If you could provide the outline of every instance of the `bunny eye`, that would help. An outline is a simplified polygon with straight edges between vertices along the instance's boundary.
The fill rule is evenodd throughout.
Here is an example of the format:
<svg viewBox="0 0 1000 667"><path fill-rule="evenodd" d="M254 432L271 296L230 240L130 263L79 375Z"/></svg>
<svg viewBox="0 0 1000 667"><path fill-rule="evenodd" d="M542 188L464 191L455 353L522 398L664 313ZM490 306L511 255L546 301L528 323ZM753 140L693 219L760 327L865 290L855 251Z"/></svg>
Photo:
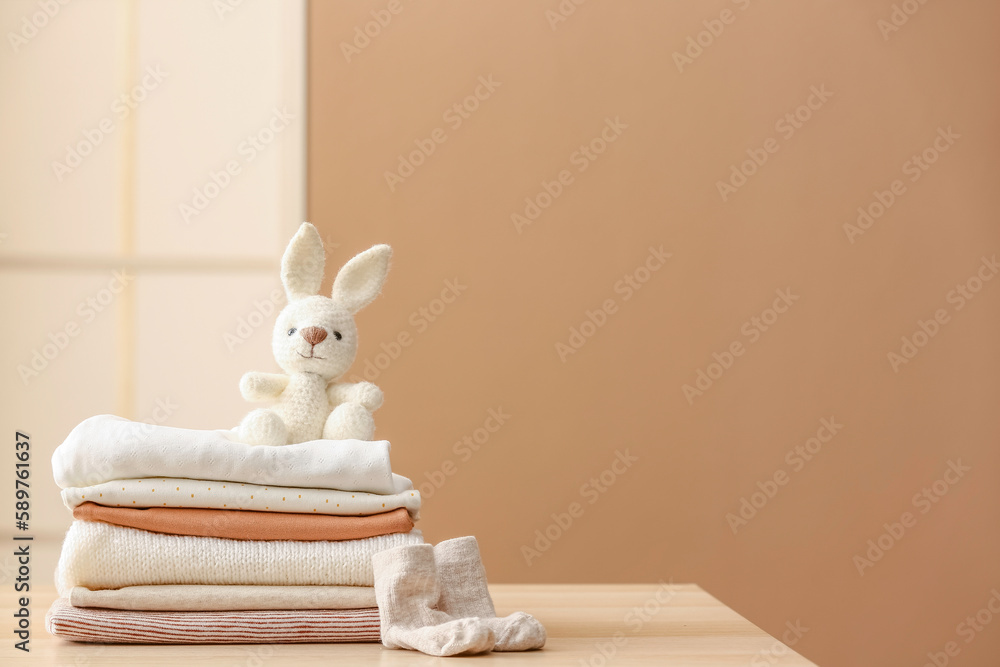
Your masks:
<svg viewBox="0 0 1000 667"><path fill-rule="evenodd" d="M342 334L338 331L334 331L333 333L335 338L338 340L341 340L342 338Z"/></svg>
<svg viewBox="0 0 1000 667"><path fill-rule="evenodd" d="M297 330L297 329L293 327L294 328L289 329L287 333L288 333L289 336L293 335Z"/></svg>

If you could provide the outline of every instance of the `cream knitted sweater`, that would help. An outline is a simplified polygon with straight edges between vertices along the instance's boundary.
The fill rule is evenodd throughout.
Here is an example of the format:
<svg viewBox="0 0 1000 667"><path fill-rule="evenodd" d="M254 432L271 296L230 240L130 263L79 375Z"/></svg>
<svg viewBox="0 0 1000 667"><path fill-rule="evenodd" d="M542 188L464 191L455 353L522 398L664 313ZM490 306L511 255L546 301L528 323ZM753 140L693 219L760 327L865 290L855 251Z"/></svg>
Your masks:
<svg viewBox="0 0 1000 667"><path fill-rule="evenodd" d="M95 590L130 586L168 584L257 585L335 585L374 586L372 555L394 547L425 543L420 530L357 540L329 542L269 541L249 541L160 534L97 522L75 521L67 532L56 573L56 584L60 595L65 597L74 586L81 586Z"/></svg>

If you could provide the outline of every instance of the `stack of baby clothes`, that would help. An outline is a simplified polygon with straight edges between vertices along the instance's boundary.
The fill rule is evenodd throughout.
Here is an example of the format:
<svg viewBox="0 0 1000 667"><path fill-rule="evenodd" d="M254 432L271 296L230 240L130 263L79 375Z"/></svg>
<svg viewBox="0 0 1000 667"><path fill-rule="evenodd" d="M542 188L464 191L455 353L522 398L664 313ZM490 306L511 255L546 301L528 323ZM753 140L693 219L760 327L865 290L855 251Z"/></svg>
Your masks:
<svg viewBox="0 0 1000 667"><path fill-rule="evenodd" d="M420 531L413 529L421 498L408 479L391 473L388 441L317 441L281 447L255 447L233 441L229 431L199 431L141 424L108 415L84 420L53 454L53 474L75 519L65 538L55 580L60 596L46 616L48 632L71 640L110 643L264 643L380 641L380 625L373 585L372 555L391 548L424 543Z"/></svg>

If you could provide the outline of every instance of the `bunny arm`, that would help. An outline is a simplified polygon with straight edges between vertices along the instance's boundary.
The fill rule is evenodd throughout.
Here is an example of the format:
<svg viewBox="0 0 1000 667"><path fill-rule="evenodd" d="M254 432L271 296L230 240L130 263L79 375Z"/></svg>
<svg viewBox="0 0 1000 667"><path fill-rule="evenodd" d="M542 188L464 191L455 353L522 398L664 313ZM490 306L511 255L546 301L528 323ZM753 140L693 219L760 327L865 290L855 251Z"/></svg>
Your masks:
<svg viewBox="0 0 1000 667"><path fill-rule="evenodd" d="M365 381L357 383L334 383L328 386L327 393L331 406L336 406L345 403L358 403L370 412L375 412L383 403L383 393L376 385Z"/></svg>
<svg viewBox="0 0 1000 667"><path fill-rule="evenodd" d="M242 396L249 401L263 401L278 398L289 384L290 379L289 375L257 372L248 372L241 378L240 389Z"/></svg>

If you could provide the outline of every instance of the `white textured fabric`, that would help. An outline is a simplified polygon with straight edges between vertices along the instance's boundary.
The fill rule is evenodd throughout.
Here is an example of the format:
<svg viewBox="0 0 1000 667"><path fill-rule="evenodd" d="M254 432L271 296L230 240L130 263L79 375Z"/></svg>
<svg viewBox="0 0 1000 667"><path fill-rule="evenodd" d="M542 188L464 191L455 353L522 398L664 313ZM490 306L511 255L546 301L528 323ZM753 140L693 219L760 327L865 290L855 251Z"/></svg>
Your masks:
<svg viewBox="0 0 1000 667"><path fill-rule="evenodd" d="M386 494L396 491L389 458L390 446L388 441L318 440L280 447L261 447L234 442L230 431L205 431L144 424L109 415L90 417L77 426L54 452L52 460L53 473L59 488L90 486L113 480L156 476L216 480L283 486L334 489Z"/></svg>
<svg viewBox="0 0 1000 667"><path fill-rule="evenodd" d="M74 586L96 589L118 588L143 585L325 585L374 586L372 555L399 546L424 544L420 531L340 542L250 541L160 534L97 522L75 521L67 532L56 572L56 585L61 596L65 597Z"/></svg>
<svg viewBox="0 0 1000 667"><path fill-rule="evenodd" d="M414 520L418 520L421 503L420 494L406 478L397 477L398 492L386 495L324 489L314 489L161 477L155 478L116 480L88 487L64 489L61 494L64 503L70 510L86 501L113 507L174 507L245 510L352 516L371 515L405 507Z"/></svg>
<svg viewBox="0 0 1000 667"><path fill-rule="evenodd" d="M377 606L373 587L361 586L278 586L159 585L155 586L132 586L119 589L92 590L84 587L73 587L68 597L71 606L141 611L217 611L262 610L347 609L372 608Z"/></svg>

